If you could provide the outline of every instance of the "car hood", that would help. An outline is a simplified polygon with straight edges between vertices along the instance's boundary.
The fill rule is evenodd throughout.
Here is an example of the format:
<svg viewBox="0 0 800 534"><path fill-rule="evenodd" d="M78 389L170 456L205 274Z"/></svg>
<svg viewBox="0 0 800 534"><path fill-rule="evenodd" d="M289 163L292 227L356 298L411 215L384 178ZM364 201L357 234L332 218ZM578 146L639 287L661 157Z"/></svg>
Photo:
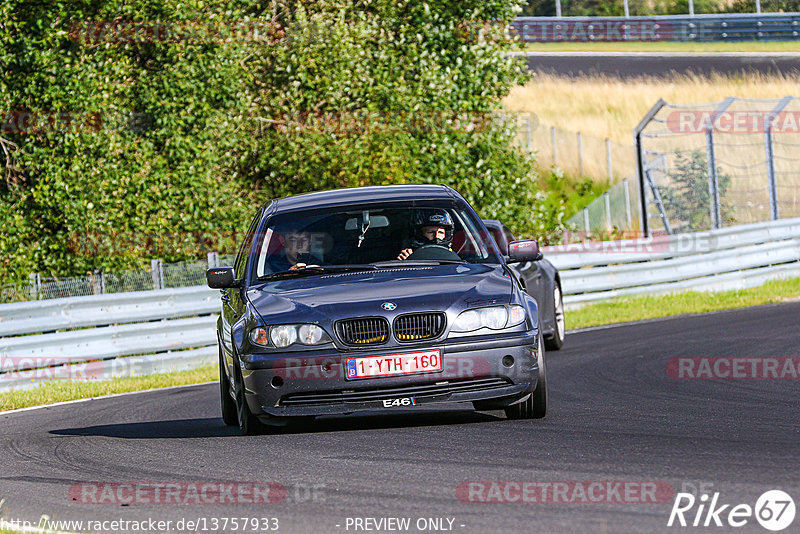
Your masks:
<svg viewBox="0 0 800 534"><path fill-rule="evenodd" d="M384 315L389 316L416 311L459 311L466 308L509 303L513 289L512 280L499 265L469 264L388 268L375 271L338 273L269 282L248 290L248 300L267 323L285 322L327 322L349 317ZM383 303L392 303L396 308L387 311L382 308Z"/></svg>

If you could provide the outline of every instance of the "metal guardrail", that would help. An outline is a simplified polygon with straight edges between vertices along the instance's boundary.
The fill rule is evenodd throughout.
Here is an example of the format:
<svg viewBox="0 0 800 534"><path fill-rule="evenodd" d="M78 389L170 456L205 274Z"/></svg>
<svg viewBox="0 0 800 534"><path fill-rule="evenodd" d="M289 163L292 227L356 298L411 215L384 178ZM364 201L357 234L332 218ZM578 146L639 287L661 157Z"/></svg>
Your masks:
<svg viewBox="0 0 800 534"><path fill-rule="evenodd" d="M543 252L562 270L639 262L646 262L683 256L694 255L762 243L792 239L800 236L800 219L793 218L706 231L685 234L663 235L645 238L600 242L576 243L543 248Z"/></svg>
<svg viewBox="0 0 800 534"><path fill-rule="evenodd" d="M569 249L577 250L580 244L543 248L544 254L560 271L565 306L572 307L590 302L633 294L675 292L688 289L703 290L736 289L755 286L773 278L800 276L800 219L796 218L689 234L680 234L646 239L596 243L588 245L594 250L606 251L570 253Z"/></svg>
<svg viewBox="0 0 800 534"><path fill-rule="evenodd" d="M215 314L219 308L218 293L203 286L78 297L0 305L0 391L33 387L47 380L60 379L83 380L142 375L186 369L214 363L216 359Z"/></svg>
<svg viewBox="0 0 800 534"><path fill-rule="evenodd" d="M666 41L699 42L756 40L764 41L800 40L800 13L762 13L758 14L669 15L624 17L518 17L510 25L512 34L524 42L571 42L622 41Z"/></svg>
<svg viewBox="0 0 800 534"><path fill-rule="evenodd" d="M8 304L0 306L0 338L16 335L92 326L184 317L191 315L208 314L216 312L219 307L218 292L203 286L192 287L66 298Z"/></svg>

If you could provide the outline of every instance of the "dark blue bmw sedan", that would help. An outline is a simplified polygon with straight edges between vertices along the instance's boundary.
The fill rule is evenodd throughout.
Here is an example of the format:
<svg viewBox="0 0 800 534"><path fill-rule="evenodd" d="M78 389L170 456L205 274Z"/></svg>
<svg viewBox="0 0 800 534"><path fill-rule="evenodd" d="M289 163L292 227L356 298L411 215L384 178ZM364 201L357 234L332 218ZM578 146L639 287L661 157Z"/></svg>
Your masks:
<svg viewBox="0 0 800 534"><path fill-rule="evenodd" d="M240 426L244 434L259 433L267 425L283 424L293 418L376 410L410 409L428 403L471 402L476 410L504 409L509 418L540 418L546 415L547 395L544 352L536 301L525 292L508 263L536 261L542 258L536 240L513 241L504 260L480 218L463 198L449 186L405 185L355 188L306 194L269 202L256 215L239 250L234 266L208 269L208 286L221 290L222 309L218 324L221 408L225 423Z"/></svg>

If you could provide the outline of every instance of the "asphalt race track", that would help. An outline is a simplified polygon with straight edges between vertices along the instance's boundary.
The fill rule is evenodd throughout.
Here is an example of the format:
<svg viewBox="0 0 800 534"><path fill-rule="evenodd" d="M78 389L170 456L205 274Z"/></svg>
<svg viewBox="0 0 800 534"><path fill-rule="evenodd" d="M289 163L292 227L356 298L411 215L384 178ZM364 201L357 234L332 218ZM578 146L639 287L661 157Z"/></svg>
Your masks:
<svg viewBox="0 0 800 534"><path fill-rule="evenodd" d="M441 528L416 528L417 519L452 518L452 532L481 534L493 532L695 532L699 529L666 526L676 491L704 487L707 493L719 492L719 504L752 504L766 490L781 489L800 500L800 380L678 380L667 376L667 362L674 357L798 357L800 302L794 302L691 317L655 321L569 334L564 351L549 354L550 415L543 421L508 421L500 412L478 413L458 408L329 419L270 435L242 437L218 418L217 386L205 385L146 393L0 415L0 496L3 518L37 520L43 512L53 519L171 519L278 517L281 532L393 532L347 528L347 518L410 517L410 532L447 532ZM79 482L177 483L206 481L278 482L287 489L286 501L276 504L176 505L152 504L85 504L71 500L70 487ZM608 502L555 502L541 503L477 503L456 489L464 481L581 482L652 482L670 489L663 502L620 502L611 493ZM704 532L767 532L752 519L744 528L712 527ZM786 532L798 531L798 518Z"/></svg>
<svg viewBox="0 0 800 534"><path fill-rule="evenodd" d="M768 54L745 53L631 53L582 52L532 52L525 55L530 70L570 77L579 77L599 74L624 78L647 76L667 77L692 74L702 76L717 74L728 76L757 73L762 74L796 76L800 74L800 53Z"/></svg>

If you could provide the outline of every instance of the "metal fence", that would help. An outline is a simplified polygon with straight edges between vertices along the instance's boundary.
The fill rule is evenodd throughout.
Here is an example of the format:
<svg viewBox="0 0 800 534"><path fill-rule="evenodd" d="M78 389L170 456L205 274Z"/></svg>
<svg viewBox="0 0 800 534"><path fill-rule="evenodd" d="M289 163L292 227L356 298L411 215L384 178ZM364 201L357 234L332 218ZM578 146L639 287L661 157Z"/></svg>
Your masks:
<svg viewBox="0 0 800 534"><path fill-rule="evenodd" d="M606 180L611 184L617 183L621 177L628 176L635 172L636 165L632 146L582 132L570 131L532 121L524 115L519 122L521 130L520 141L527 148L537 154L537 160L542 167L558 167L574 177L590 177L597 181Z"/></svg>
<svg viewBox="0 0 800 534"><path fill-rule="evenodd" d="M742 99L730 97L720 102L689 105L675 105L659 100L634 131L640 163L640 190L645 192L642 222L643 230L668 233L687 232L800 216L800 99L793 97L778 99Z"/></svg>
<svg viewBox="0 0 800 534"><path fill-rule="evenodd" d="M651 16L617 17L517 17L510 26L511 33L523 42L591 42L614 41L668 41L691 42L740 41L750 40L769 41L800 39L800 13L762 13L756 14L655 15Z"/></svg>
<svg viewBox="0 0 800 534"><path fill-rule="evenodd" d="M800 98L786 97L782 99L747 99L729 98L720 102L686 105L675 105L659 100L633 132L637 147L634 152L640 159L638 172L609 190L607 194L567 221L574 229L594 234L617 231L640 231L645 235L691 232L800 216Z"/></svg>
<svg viewBox="0 0 800 534"><path fill-rule="evenodd" d="M566 221L567 226L577 231L582 240L596 236L611 235L618 232L627 233L640 231L639 189L634 175L624 179L612 187L597 199ZM571 241L568 233L564 243Z"/></svg>
<svg viewBox="0 0 800 534"><path fill-rule="evenodd" d="M197 286L205 283L205 272L207 268L224 264L232 265L235 255L221 255L211 252L205 260L194 260L172 263L165 263L158 259L151 260L150 265L137 270L114 272L105 272L98 270L88 275L76 277L42 277L40 273L30 273L26 284L8 284L0 287L0 302L14 302L117 293Z"/></svg>

